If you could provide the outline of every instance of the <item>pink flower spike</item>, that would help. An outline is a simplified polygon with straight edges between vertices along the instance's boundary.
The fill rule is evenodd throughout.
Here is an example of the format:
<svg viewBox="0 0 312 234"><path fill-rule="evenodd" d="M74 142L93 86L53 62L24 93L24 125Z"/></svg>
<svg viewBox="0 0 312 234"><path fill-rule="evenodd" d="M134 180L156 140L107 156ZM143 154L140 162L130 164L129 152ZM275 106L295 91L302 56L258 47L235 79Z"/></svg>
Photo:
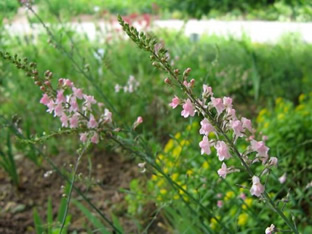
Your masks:
<svg viewBox="0 0 312 234"><path fill-rule="evenodd" d="M56 103L62 103L66 102L66 100L63 94L64 92L64 90L58 90L57 92Z"/></svg>
<svg viewBox="0 0 312 234"><path fill-rule="evenodd" d="M44 105L48 105L48 104L51 100L47 94L45 92L40 100L40 103Z"/></svg>
<svg viewBox="0 0 312 234"><path fill-rule="evenodd" d="M231 126L234 132L235 137L242 137L243 135L243 128L241 122L238 120L233 120L235 121L231 121Z"/></svg>
<svg viewBox="0 0 312 234"><path fill-rule="evenodd" d="M176 95L172 100L170 104L168 105L170 106L174 109L180 104L180 100Z"/></svg>
<svg viewBox="0 0 312 234"><path fill-rule="evenodd" d="M62 123L62 127L68 127L68 118L66 114L64 113L63 113L60 119Z"/></svg>
<svg viewBox="0 0 312 234"><path fill-rule="evenodd" d="M252 120L250 120L246 118L242 117L241 121L242 123L243 128L246 129L251 133L253 132L251 121Z"/></svg>
<svg viewBox="0 0 312 234"><path fill-rule="evenodd" d="M90 114L90 117L87 125L89 129L90 128L97 128L98 124L96 120L93 115L94 114Z"/></svg>
<svg viewBox="0 0 312 234"><path fill-rule="evenodd" d="M181 115L185 118L189 117L187 116L192 116L192 118L195 114L195 110L190 99L187 99L185 103L183 105L183 109L181 113Z"/></svg>
<svg viewBox="0 0 312 234"><path fill-rule="evenodd" d="M201 124L201 128L199 132L200 134L208 136L210 132L214 132L215 130L213 126L209 123L208 119L204 118L200 123Z"/></svg>
<svg viewBox="0 0 312 234"><path fill-rule="evenodd" d="M273 234L275 231L275 225L273 224L271 224L271 226L266 228L265 233L266 234Z"/></svg>
<svg viewBox="0 0 312 234"><path fill-rule="evenodd" d="M80 140L82 143L86 143L88 135L88 133L86 132L84 133L80 133Z"/></svg>
<svg viewBox="0 0 312 234"><path fill-rule="evenodd" d="M212 104L216 109L218 114L218 116L222 113L225 108L223 104L223 102L221 98L215 98L213 97L211 98Z"/></svg>
<svg viewBox="0 0 312 234"><path fill-rule="evenodd" d="M77 128L78 127L79 119L79 115L78 114L74 114L69 120L70 124L70 128Z"/></svg>
<svg viewBox="0 0 312 234"><path fill-rule="evenodd" d="M226 108L232 109L232 98L228 97L223 97L223 104L225 107Z"/></svg>
<svg viewBox="0 0 312 234"><path fill-rule="evenodd" d="M99 137L97 133L95 131L93 135L91 138L91 142L95 144L98 144L99 142Z"/></svg>
<svg viewBox="0 0 312 234"><path fill-rule="evenodd" d="M210 144L207 136L204 136L202 141L199 144L199 145L201 149L201 154L205 154L204 153L208 155L211 153L210 146Z"/></svg>
<svg viewBox="0 0 312 234"><path fill-rule="evenodd" d="M225 142L223 141L218 141L216 145L215 144L216 151L217 149L217 154L218 156L220 161L223 161L225 159L229 159L231 156L229 152L228 148Z"/></svg>
<svg viewBox="0 0 312 234"><path fill-rule="evenodd" d="M72 89L73 93L76 98L81 99L83 98L83 94L82 89L76 88L77 87L72 87Z"/></svg>
<svg viewBox="0 0 312 234"><path fill-rule="evenodd" d="M220 169L219 169L217 173L218 173L219 176L225 179L227 174L228 174L228 170L226 164L224 163L222 163L222 165Z"/></svg>
<svg viewBox="0 0 312 234"><path fill-rule="evenodd" d="M255 176L253 176L252 179L253 184L250 190L251 194L256 196L259 197L260 197L262 193L263 193L265 189L263 185L261 183L259 177Z"/></svg>

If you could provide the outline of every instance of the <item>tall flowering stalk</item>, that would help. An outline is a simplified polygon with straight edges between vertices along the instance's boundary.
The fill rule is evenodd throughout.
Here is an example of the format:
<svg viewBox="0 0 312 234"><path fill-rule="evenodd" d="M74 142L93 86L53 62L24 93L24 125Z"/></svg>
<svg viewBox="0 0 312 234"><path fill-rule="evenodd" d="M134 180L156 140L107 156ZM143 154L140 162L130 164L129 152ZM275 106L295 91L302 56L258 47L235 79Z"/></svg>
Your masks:
<svg viewBox="0 0 312 234"><path fill-rule="evenodd" d="M203 85L203 90L200 98L196 97L192 90L195 85L195 79L188 79L192 68L188 68L181 74L179 69L173 68L170 63L168 51L157 40L150 37L141 32L139 33L135 28L124 22L120 15L118 19L123 29L131 39L141 48L149 52L152 65L168 73L170 77L165 79L165 83L177 85L184 93L186 98L175 96L169 105L174 109L182 105L181 115L185 118L194 117L197 113L202 119L199 134L203 135L203 138L199 145L202 154L210 155L212 146L216 149L218 158L222 163L221 167L218 171L219 176L225 179L227 174L241 171L233 166L228 166L225 161L234 156L241 164L252 180L252 184L250 190L251 195L264 199L285 222L291 229L294 233L298 233L296 226L290 221L272 200L267 193L264 186L261 182L261 176L265 175L273 166L277 166L277 157L270 157L268 153L269 149L265 144L266 137L260 140L256 140L255 131L250 120L244 117L238 118L232 104L232 99L229 97L215 97L212 88L207 85ZM237 142L239 138L244 141L249 145L244 152L240 152L237 146ZM251 166L262 164L265 168L260 175L256 175ZM208 135L212 132L216 134L218 140L210 140Z"/></svg>

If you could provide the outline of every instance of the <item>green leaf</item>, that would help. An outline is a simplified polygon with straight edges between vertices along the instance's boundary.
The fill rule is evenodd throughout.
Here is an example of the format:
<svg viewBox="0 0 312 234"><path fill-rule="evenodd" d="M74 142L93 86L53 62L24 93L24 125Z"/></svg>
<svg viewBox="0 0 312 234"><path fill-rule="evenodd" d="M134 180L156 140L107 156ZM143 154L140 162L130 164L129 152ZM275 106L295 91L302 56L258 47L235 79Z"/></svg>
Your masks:
<svg viewBox="0 0 312 234"><path fill-rule="evenodd" d="M43 231L44 229L43 230L42 220L40 218L36 208L35 208L33 212L33 215L36 233L40 234L44 232Z"/></svg>

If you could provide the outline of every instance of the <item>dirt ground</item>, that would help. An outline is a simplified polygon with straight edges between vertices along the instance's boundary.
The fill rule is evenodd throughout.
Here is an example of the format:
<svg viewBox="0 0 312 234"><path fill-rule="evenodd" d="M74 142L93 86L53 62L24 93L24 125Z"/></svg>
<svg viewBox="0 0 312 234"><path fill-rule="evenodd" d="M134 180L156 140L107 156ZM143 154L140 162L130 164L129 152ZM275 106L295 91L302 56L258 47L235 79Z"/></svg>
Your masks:
<svg viewBox="0 0 312 234"><path fill-rule="evenodd" d="M48 197L52 197L53 210L54 216L56 216L62 193L61 187L65 183L55 171L45 178L44 174L52 169L45 161L40 168L36 166L28 159L23 159L18 161L18 166L21 183L20 190L12 186L7 175L0 168L0 233L35 233L33 218L33 209L36 207L42 219L46 221L46 214ZM87 197L103 212L110 218L113 211L118 218L126 233L137 233L137 228L133 221L126 214L127 205L124 199L125 194L120 192L120 188L128 189L130 180L141 175L139 169L133 161L127 160L120 156L111 154L107 155L103 153L96 153L92 158L92 169L89 175L89 165L87 157L83 158L79 168L80 180L76 181L76 186L81 190L86 193ZM88 221L74 205L71 205L69 212L72 216L69 232L75 230L79 233L84 233L86 225L89 226ZM63 155L52 158L56 165L61 166L68 169L70 164L74 164L75 157L68 155ZM86 181L93 181L97 183L89 187L86 186ZM78 199L78 195L74 192L73 197ZM90 177L94 179L85 180Z"/></svg>

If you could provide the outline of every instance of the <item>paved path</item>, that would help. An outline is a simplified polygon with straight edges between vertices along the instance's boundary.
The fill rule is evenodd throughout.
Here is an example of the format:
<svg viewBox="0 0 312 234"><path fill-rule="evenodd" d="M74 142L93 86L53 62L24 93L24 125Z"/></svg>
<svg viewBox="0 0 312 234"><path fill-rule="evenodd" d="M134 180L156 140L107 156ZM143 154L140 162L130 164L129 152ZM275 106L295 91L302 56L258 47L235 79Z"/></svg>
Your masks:
<svg viewBox="0 0 312 234"><path fill-rule="evenodd" d="M188 36L195 34L201 35L204 34L212 35L210 34L226 36L231 35L238 38L245 34L249 36L253 42L274 42L280 38L284 33L296 33L300 34L303 40L309 43L312 43L312 23L282 22L251 21L228 21L206 20L190 20L186 23L180 20L155 20L152 25L153 28L166 28L176 30L180 30L184 27L184 33ZM103 35L112 36L112 32L114 32L116 28L120 28L117 22L112 24L101 21L96 23L90 22L85 22L79 23L73 22L66 25L71 27L80 33L84 33L88 36L90 40L98 40L100 34L103 38ZM6 25L7 30L13 35L36 34L43 30L41 25L35 24L30 25L26 23L16 22L10 25ZM136 27L142 28L142 25L134 24Z"/></svg>

